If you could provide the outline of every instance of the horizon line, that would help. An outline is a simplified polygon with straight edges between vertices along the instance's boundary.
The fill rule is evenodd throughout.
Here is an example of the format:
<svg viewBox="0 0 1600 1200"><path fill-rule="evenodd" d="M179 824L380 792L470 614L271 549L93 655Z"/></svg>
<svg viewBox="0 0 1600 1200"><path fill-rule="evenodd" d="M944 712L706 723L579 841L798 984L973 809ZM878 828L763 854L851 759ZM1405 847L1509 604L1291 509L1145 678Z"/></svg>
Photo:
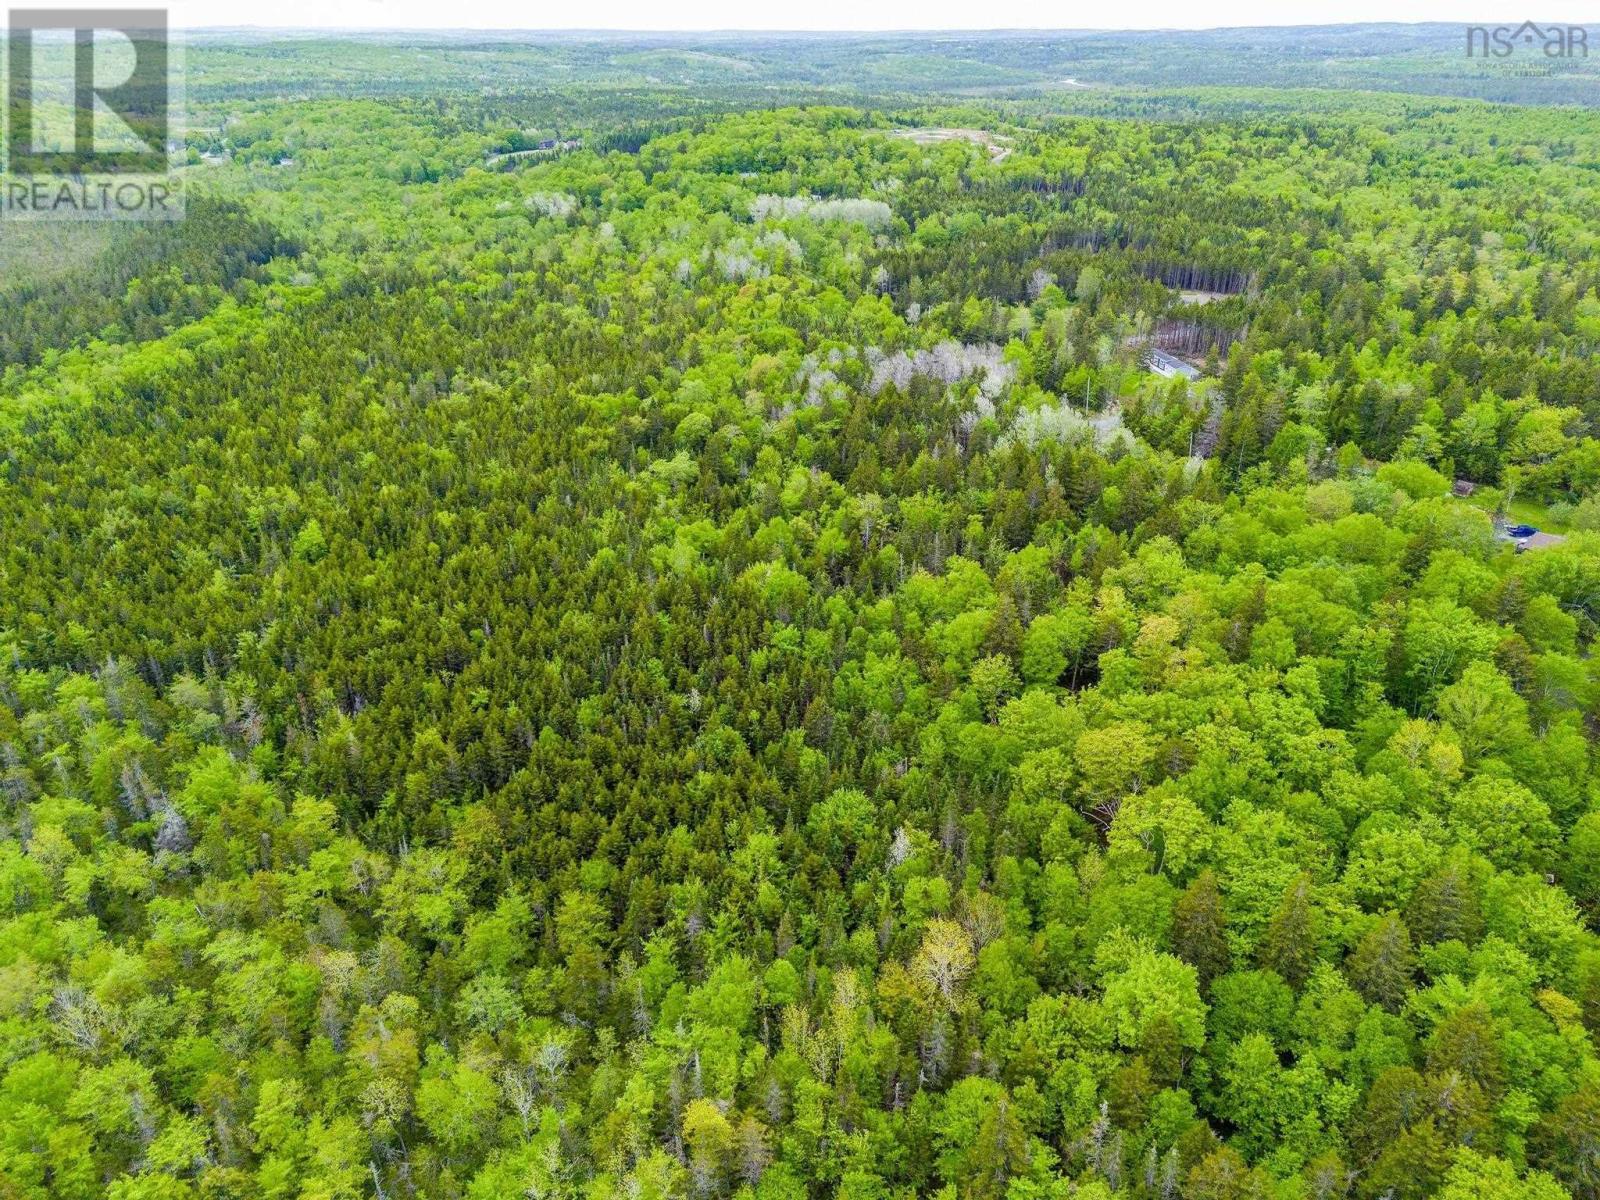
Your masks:
<svg viewBox="0 0 1600 1200"><path fill-rule="evenodd" d="M765 28L753 27L651 28L618 26L526 27L519 26L347 25L299 25L233 24L173 25L173 29L196 33L251 33L368 34L441 33L527 35L686 36L690 35L773 36L1008 35L1035 36L1079 34L1183 34L1308 29L1381 29L1505 25L1512 28L1520 23L1511 20L1467 20L1294 22L1204 26L1011 26L843 28ZM1581 24L1568 21L1548 21L1541 24Z"/></svg>

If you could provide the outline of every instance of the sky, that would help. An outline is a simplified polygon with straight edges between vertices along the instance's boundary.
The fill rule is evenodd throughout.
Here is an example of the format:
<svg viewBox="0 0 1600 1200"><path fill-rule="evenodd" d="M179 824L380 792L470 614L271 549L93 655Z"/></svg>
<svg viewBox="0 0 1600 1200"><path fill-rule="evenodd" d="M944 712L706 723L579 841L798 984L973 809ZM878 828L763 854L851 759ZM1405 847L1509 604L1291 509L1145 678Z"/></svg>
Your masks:
<svg viewBox="0 0 1600 1200"><path fill-rule="evenodd" d="M286 28L441 28L464 29L752 30L1173 29L1373 22L1520 23L1524 18L1572 23L1600 20L1600 7L1568 0L1540 0L1526 11L1507 11L1505 0L1223 0L1118 0L1114 3L1090 3L1083 0L778 0L760 3L743 0L584 0L580 3L548 4L514 0L272 0L184 0L172 6L174 24L188 27L251 26Z"/></svg>

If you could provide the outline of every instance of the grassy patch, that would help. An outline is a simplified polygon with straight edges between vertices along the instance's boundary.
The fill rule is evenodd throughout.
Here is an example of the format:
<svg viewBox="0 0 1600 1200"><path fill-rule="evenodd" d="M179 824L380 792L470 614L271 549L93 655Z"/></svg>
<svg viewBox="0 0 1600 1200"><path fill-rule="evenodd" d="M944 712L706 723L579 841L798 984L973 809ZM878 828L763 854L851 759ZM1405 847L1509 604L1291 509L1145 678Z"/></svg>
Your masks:
<svg viewBox="0 0 1600 1200"><path fill-rule="evenodd" d="M1529 525L1546 532L1562 534L1570 532L1570 523L1551 516L1548 505L1519 497L1503 507L1509 523ZM1483 489L1465 501L1493 516L1499 503L1499 493L1491 489Z"/></svg>

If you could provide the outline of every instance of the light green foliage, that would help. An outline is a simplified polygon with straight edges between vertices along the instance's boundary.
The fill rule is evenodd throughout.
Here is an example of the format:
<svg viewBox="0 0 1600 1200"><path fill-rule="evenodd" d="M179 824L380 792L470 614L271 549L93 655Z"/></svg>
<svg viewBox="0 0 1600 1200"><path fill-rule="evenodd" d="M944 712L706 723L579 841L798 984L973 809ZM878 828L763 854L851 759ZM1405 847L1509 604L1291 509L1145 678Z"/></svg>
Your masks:
<svg viewBox="0 0 1600 1200"><path fill-rule="evenodd" d="M1118 1041L1128 1047L1140 1046L1155 1021L1170 1021L1181 1044L1195 1049L1204 1044L1206 1007L1199 997L1196 974L1191 966L1169 955L1156 952L1142 944L1120 939L1103 947L1099 956L1106 974L1104 1002L1110 1014Z"/></svg>

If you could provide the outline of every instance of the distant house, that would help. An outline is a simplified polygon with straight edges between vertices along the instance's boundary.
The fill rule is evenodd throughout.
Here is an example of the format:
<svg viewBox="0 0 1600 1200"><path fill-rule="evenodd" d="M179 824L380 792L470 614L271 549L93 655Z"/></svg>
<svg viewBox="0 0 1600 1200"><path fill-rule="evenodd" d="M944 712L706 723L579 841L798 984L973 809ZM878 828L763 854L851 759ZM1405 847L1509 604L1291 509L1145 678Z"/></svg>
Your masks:
<svg viewBox="0 0 1600 1200"><path fill-rule="evenodd" d="M1147 355L1147 361L1150 371L1167 378L1181 377L1191 381L1201 378L1201 372L1190 364L1172 355L1157 349L1151 349Z"/></svg>
<svg viewBox="0 0 1600 1200"><path fill-rule="evenodd" d="M1456 497L1463 498L1471 497L1477 489L1477 485L1472 481L1464 479L1456 479L1453 485L1453 493Z"/></svg>
<svg viewBox="0 0 1600 1200"><path fill-rule="evenodd" d="M1555 547L1565 543L1566 537L1541 531L1516 541L1515 546L1517 552Z"/></svg>

